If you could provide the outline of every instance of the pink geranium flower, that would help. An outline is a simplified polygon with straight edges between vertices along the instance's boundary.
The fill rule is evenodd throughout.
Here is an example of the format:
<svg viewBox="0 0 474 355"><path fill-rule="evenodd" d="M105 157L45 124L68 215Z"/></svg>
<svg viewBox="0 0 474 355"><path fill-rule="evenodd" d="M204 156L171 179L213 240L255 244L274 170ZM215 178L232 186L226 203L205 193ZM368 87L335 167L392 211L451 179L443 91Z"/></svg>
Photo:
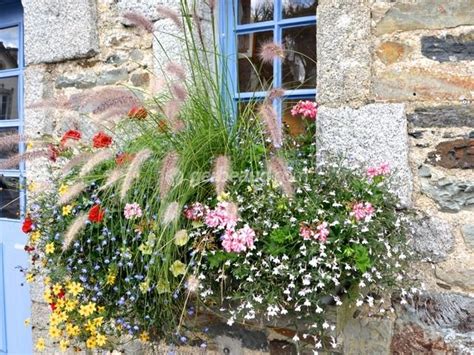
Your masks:
<svg viewBox="0 0 474 355"><path fill-rule="evenodd" d="M227 202L220 202L215 209L208 212L205 217L205 224L209 227L213 228L228 229L232 229L236 226L238 217L237 216L237 212L234 204Z"/></svg>
<svg viewBox="0 0 474 355"><path fill-rule="evenodd" d="M314 233L310 227L305 225L303 225L300 227L299 234L302 238L303 237L304 240L310 240Z"/></svg>
<svg viewBox="0 0 474 355"><path fill-rule="evenodd" d="M138 203L134 203L130 204L128 202L125 206L124 211L124 217L127 219L131 219L142 216L142 211L140 206Z"/></svg>
<svg viewBox="0 0 474 355"><path fill-rule="evenodd" d="M189 220L196 221L200 220L205 217L206 214L208 210L208 207L198 202L195 203L193 203L190 207L185 208L184 212L185 218Z"/></svg>
<svg viewBox="0 0 474 355"><path fill-rule="evenodd" d="M317 105L315 102L307 100L305 101L300 100L291 110L292 117L293 116L302 115L303 117L311 119L311 120L315 120L317 115Z"/></svg>
<svg viewBox="0 0 474 355"><path fill-rule="evenodd" d="M370 221L370 220L375 212L375 210L372 205L372 204L368 202L362 203L364 202L359 202L355 204L354 205L351 214L358 221L365 219L365 221Z"/></svg>
<svg viewBox="0 0 474 355"><path fill-rule="evenodd" d="M222 238L222 246L226 252L233 252L238 253L246 251L248 249L254 249L254 242L255 234L254 230L247 225L244 226L244 227L236 231L229 229L226 230Z"/></svg>
<svg viewBox="0 0 474 355"><path fill-rule="evenodd" d="M388 163L385 162L376 167L368 167L366 173L371 179L377 176L386 176L390 174L390 167Z"/></svg>
<svg viewBox="0 0 474 355"><path fill-rule="evenodd" d="M328 224L327 222L323 222L316 227L317 233L316 231L315 238L317 239L321 242L325 243L329 234Z"/></svg>

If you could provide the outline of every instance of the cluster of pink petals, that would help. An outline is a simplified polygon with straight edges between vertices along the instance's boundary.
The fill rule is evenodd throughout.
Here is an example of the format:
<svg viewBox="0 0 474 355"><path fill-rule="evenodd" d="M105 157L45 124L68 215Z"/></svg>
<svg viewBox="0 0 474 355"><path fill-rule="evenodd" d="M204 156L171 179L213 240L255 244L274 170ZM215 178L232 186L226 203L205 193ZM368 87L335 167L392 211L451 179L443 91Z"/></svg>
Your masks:
<svg viewBox="0 0 474 355"><path fill-rule="evenodd" d="M369 167L366 172L369 177L372 178L378 176L385 176L389 174L390 174L390 167L388 163L383 163L376 167Z"/></svg>
<svg viewBox="0 0 474 355"><path fill-rule="evenodd" d="M222 238L222 246L226 252L234 252L238 253L246 251L248 249L254 249L254 242L255 234L254 230L247 225L244 226L244 227L236 231L229 229L226 230Z"/></svg>
<svg viewBox="0 0 474 355"><path fill-rule="evenodd" d="M371 204L371 203L367 202L363 203L364 202L359 202L355 204L354 205L351 214L358 221L365 219L365 221L369 221L374 213L376 211L375 210Z"/></svg>
<svg viewBox="0 0 474 355"><path fill-rule="evenodd" d="M316 120L317 110L317 105L315 102L307 100L305 101L300 100L291 110L292 117L293 116L302 115L303 117L308 118L312 120Z"/></svg>
<svg viewBox="0 0 474 355"><path fill-rule="evenodd" d="M301 226L300 229L299 233L301 237L306 240L314 239L324 243L324 241L325 243L330 232L328 228L328 223L326 222L322 222L317 226L315 230L308 226L304 225Z"/></svg>
<svg viewBox="0 0 474 355"><path fill-rule="evenodd" d="M198 221L203 219L206 215L208 211L208 207L198 202L194 202L190 207L185 208L184 213L186 219L194 221Z"/></svg>
<svg viewBox="0 0 474 355"><path fill-rule="evenodd" d="M124 211L124 217L127 219L131 219L142 216L142 211L140 206L138 203L134 203L130 204L128 202L125 206Z"/></svg>
<svg viewBox="0 0 474 355"><path fill-rule="evenodd" d="M209 227L213 228L226 229L234 229L237 223L237 216L234 211L232 211L231 205L227 202L220 202L214 210L209 210L205 216L205 224Z"/></svg>

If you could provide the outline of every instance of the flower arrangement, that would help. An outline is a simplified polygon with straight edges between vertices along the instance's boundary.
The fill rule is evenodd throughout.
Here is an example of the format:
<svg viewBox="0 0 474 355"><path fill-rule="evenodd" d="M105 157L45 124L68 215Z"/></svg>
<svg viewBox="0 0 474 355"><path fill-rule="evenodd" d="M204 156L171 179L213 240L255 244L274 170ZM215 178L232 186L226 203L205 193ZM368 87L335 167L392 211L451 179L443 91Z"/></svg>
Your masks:
<svg viewBox="0 0 474 355"><path fill-rule="evenodd" d="M204 53L189 46L187 59L196 74L187 79L184 69L171 62L167 67L168 89L138 103L121 92L119 108L107 102L118 102L115 96L98 103L94 112L110 112L112 130L101 129L89 140L78 130L69 130L48 146L51 178L49 188L36 194L22 228L30 237L25 250L30 255L31 265L25 272L29 283L41 274L45 284L44 299L50 305L49 336L60 348L115 349L125 335L147 342L154 338L182 344L193 334L190 321L199 311L216 312L230 324L262 317L269 320L291 314L298 318L309 318L310 324L302 336L314 338L315 349L321 348L324 332L333 326L325 316L328 304L342 305L345 300L360 306L376 307L380 313L392 310L377 296L399 290L405 275L404 232L397 209L397 199L389 191L389 166L385 164L362 171L349 168L336 161L323 163L316 156L313 127L317 118L317 104L311 101L299 101L290 112L308 122L308 134L303 137L290 137L281 130L271 100L255 103L231 120L232 110L221 94L219 60L215 51L205 53L215 61L211 69L218 71L215 79L206 73L212 72L205 61L196 60ZM164 15L175 19L182 30L192 33L200 26L199 20L184 22L167 8ZM281 56L282 48L267 44L261 56ZM137 13L128 19L146 30L151 25ZM37 349L45 348L45 339L39 339ZM126 136L116 132L133 132Z"/></svg>

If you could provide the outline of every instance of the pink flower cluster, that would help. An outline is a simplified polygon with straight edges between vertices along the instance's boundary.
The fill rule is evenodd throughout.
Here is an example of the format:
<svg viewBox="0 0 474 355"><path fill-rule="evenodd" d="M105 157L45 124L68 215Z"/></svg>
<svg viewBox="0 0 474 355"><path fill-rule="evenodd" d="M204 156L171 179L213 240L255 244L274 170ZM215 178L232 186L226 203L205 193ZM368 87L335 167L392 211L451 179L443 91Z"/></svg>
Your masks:
<svg viewBox="0 0 474 355"><path fill-rule="evenodd" d="M142 215L142 211L140 206L138 203L134 203L130 204L128 202L125 206L124 211L124 215L126 219L132 219L136 217L141 217Z"/></svg>
<svg viewBox="0 0 474 355"><path fill-rule="evenodd" d="M302 115L303 117L308 118L312 120L316 120L317 110L317 105L315 102L307 100L305 101L300 100L291 110L292 117L293 116Z"/></svg>
<svg viewBox="0 0 474 355"><path fill-rule="evenodd" d="M224 234L222 238L222 246L226 252L234 252L239 253L245 251L254 247L254 242L255 234L254 230L247 225L244 226L244 227L236 231L232 229L227 229Z"/></svg>
<svg viewBox="0 0 474 355"><path fill-rule="evenodd" d="M367 174L370 178L373 178L377 176L385 176L389 174L390 174L390 167L388 163L383 163L376 167L369 167L366 172Z"/></svg>
<svg viewBox="0 0 474 355"><path fill-rule="evenodd" d="M206 213L207 215L208 207L198 202L194 202L190 207L185 208L184 213L185 217L189 220L196 221L201 220L205 217Z"/></svg>
<svg viewBox="0 0 474 355"><path fill-rule="evenodd" d="M236 206L228 202L220 202L214 210L209 210L205 216L204 220L206 225L211 228L226 229L234 229L237 223L237 211Z"/></svg>
<svg viewBox="0 0 474 355"><path fill-rule="evenodd" d="M318 240L323 243L326 242L328 236L330 232L328 228L328 223L326 222L321 222L316 228L316 230L306 225L302 225L299 232L300 236L304 238L306 240L313 239Z"/></svg>
<svg viewBox="0 0 474 355"><path fill-rule="evenodd" d="M375 211L375 210L371 204L371 203L367 202L363 203L364 202L359 202L355 204L354 205L351 214L358 221L365 219L365 221L369 221L373 215Z"/></svg>

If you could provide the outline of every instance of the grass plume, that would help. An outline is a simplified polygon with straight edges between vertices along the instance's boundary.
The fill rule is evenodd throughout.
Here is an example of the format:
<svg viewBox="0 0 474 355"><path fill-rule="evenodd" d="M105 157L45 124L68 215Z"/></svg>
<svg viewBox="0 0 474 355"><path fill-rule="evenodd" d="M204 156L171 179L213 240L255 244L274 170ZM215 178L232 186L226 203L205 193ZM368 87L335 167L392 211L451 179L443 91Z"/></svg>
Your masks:
<svg viewBox="0 0 474 355"><path fill-rule="evenodd" d="M77 237L80 232L85 228L88 218L87 214L84 212L79 215L69 227L66 232L64 238L62 248L63 251L67 251L70 247L73 242Z"/></svg>
<svg viewBox="0 0 474 355"><path fill-rule="evenodd" d="M134 158L131 162L127 170L122 186L121 190L120 195L122 201L126 196L136 178L139 176L141 167L152 155L152 151L148 149L143 149L136 154Z"/></svg>
<svg viewBox="0 0 474 355"><path fill-rule="evenodd" d="M138 13L132 12L126 12L123 16L123 17L136 27L144 29L145 31L149 33L153 33L154 28L153 23L144 16Z"/></svg>
<svg viewBox="0 0 474 355"><path fill-rule="evenodd" d="M167 195L171 188L176 177L178 173L178 162L179 158L178 154L174 151L169 151L163 159L162 164L160 171L159 190L161 199L164 199Z"/></svg>
<svg viewBox="0 0 474 355"><path fill-rule="evenodd" d="M58 200L59 205L64 205L69 203L70 202L84 191L87 187L85 183L81 181L77 183L68 188L68 190L61 197L60 195L59 202Z"/></svg>
<svg viewBox="0 0 474 355"><path fill-rule="evenodd" d="M287 196L291 198L294 194L293 183L293 177L291 174L286 162L281 158L273 155L270 159L268 167L269 171L280 185L283 191Z"/></svg>
<svg viewBox="0 0 474 355"><path fill-rule="evenodd" d="M260 115L265 125L266 129L268 135L271 140L272 144L276 149L281 148L282 144L282 132L277 120L277 113L275 109L272 104L267 102L267 103L262 104L259 110Z"/></svg>
<svg viewBox="0 0 474 355"><path fill-rule="evenodd" d="M79 176L82 177L88 174L89 173L96 167L102 163L112 158L113 158L114 154L112 150L110 149L101 149L96 153L88 160L86 164L84 164L80 171Z"/></svg>
<svg viewBox="0 0 474 355"><path fill-rule="evenodd" d="M229 158L224 155L220 155L215 161L213 172L213 177L215 185L216 193L218 196L225 192L225 188L228 181L230 177L231 163Z"/></svg>

